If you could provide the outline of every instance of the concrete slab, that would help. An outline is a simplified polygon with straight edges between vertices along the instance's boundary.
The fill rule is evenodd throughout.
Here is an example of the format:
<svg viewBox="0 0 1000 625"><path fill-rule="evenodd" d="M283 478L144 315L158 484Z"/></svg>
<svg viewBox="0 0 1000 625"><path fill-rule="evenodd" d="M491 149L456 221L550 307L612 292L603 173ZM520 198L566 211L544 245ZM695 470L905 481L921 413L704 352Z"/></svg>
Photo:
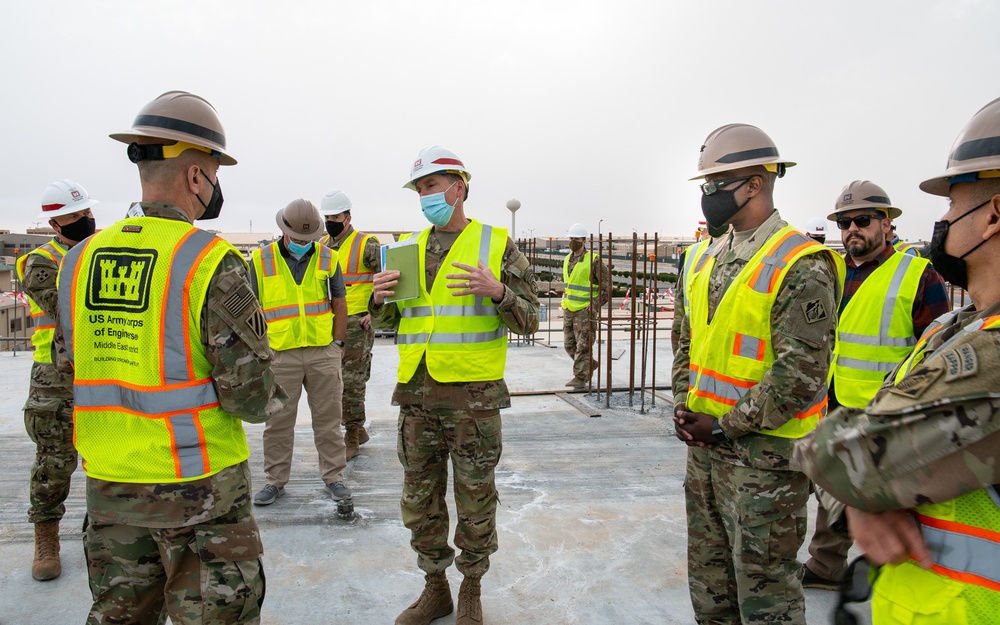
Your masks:
<svg viewBox="0 0 1000 625"><path fill-rule="evenodd" d="M623 392L614 394L611 410L584 392L572 396L600 408L601 418L590 418L551 393L515 395L512 408L504 412L504 451L497 473L501 504L498 515L500 549L482 586L486 621L493 625L529 623L599 624L624 623L693 623L686 583L686 539L683 487L685 448L671 436L669 393L660 391L654 407L648 394L641 414L637 395L631 409ZM395 453L397 409L389 405L397 358L391 339L377 339L367 401L371 439L348 467L346 481L355 493L357 520L341 522L319 479L305 399L301 404L292 479L284 496L271 506L255 509L264 536L267 591L262 622L271 624L352 623L388 623L419 594L423 581L399 516L398 502L402 472ZM31 580L32 528L26 520L27 480L34 447L24 432L21 407L26 396L30 357L0 352L0 442L4 451L0 480L6 497L0 516L0 625L84 623L90 602L80 536L84 508L82 471L76 473L62 528L63 576L44 584ZM506 376L512 391L525 394L540 389L559 389L571 373L570 361L560 348L512 347ZM806 591L809 623L828 623L836 593ZM262 483L261 426L247 425L255 483ZM670 349L664 345L657 352L658 383L669 381ZM455 594L462 577L452 568L449 574ZM620 367L614 385L629 383L627 373ZM453 615L434 622L451 625Z"/></svg>

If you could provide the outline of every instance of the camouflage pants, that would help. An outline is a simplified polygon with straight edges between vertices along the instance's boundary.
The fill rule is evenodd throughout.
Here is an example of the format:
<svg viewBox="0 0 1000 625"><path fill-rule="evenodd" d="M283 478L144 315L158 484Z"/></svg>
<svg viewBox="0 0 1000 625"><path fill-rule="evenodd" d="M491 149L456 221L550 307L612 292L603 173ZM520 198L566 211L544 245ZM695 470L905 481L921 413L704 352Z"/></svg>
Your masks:
<svg viewBox="0 0 1000 625"><path fill-rule="evenodd" d="M168 615L173 625L207 625L258 624L265 591L264 573L260 557L263 551L257 526L249 504L206 523L187 527L167 528L149 528L124 525L91 525L87 527L84 542L90 586L94 601L87 620L88 625L108 623L126 623L140 625L161 625Z"/></svg>
<svg viewBox="0 0 1000 625"><path fill-rule="evenodd" d="M685 485L688 526L688 567L689 589L697 622L714 624L785 623L805 625L805 602L800 580L801 565L797 560L797 553L804 541L806 530L806 505L809 495L809 479L800 472L746 468L717 460L705 449L689 447Z"/></svg>
<svg viewBox="0 0 1000 625"><path fill-rule="evenodd" d="M844 538L835 533L830 527L828 511L818 497L819 503L817 510L815 529L808 550L811 557L805 564L811 571L820 577L831 580L840 580L847 565L848 554L853 542L850 538Z"/></svg>
<svg viewBox="0 0 1000 625"><path fill-rule="evenodd" d="M345 427L363 426L366 420L365 407L366 383L370 379L372 352L375 333L371 323L366 330L361 325L360 320L366 314L350 315L347 322L346 344L342 360L343 394L342 404L343 412L343 423Z"/></svg>
<svg viewBox="0 0 1000 625"><path fill-rule="evenodd" d="M494 470L502 453L502 428L499 410L430 410L418 405L402 405L399 416L397 450L404 472L401 510L403 523L411 532L411 546L418 555L418 567L428 573L443 572L454 560L458 569L467 577L481 577L489 569L489 556L498 549L496 526L497 495ZM453 480L457 518L454 543L462 551L457 558L449 543L449 513L446 501L449 457L455 474Z"/></svg>
<svg viewBox="0 0 1000 625"><path fill-rule="evenodd" d="M595 339L595 323L588 308L573 312L564 309L563 327L564 335L564 348L566 352L573 360L573 372L575 377L585 381L590 379L592 372L592 367L597 365L595 361L592 365L592 349Z"/></svg>
<svg viewBox="0 0 1000 625"><path fill-rule="evenodd" d="M73 427L73 401L71 397L47 397L39 395L50 389L33 389L24 411L25 430L36 445L36 454L31 469L29 488L30 506L28 512L29 522L36 523L61 520L65 512L64 503L69 493L71 477L77 466L77 453L72 441Z"/></svg>

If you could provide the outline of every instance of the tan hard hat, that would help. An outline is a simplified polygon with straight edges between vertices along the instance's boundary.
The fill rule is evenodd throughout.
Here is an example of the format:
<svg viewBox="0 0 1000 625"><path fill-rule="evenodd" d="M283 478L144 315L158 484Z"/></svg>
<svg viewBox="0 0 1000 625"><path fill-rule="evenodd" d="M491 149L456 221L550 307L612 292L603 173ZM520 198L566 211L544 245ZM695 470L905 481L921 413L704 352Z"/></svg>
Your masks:
<svg viewBox="0 0 1000 625"><path fill-rule="evenodd" d="M276 215L276 223L283 232L293 238L303 240L316 240L326 234L324 222L317 207L308 200L300 198L292 201L284 208L278 211Z"/></svg>
<svg viewBox="0 0 1000 625"><path fill-rule="evenodd" d="M730 124L716 129L706 138L699 155L698 166L698 174L689 180L704 179L707 175L759 165L782 165L786 168L793 166L797 163L782 159L775 144L768 135L758 128L747 124ZM776 172L783 176L783 170L776 167Z"/></svg>
<svg viewBox="0 0 1000 625"><path fill-rule="evenodd" d="M987 177L1000 177L1000 98L997 98L978 111L963 129L954 143L949 154L945 172L920 184L920 189L930 194L948 197L950 190L950 186L958 182L972 181L982 177L981 172L991 172L995 175Z"/></svg>
<svg viewBox="0 0 1000 625"><path fill-rule="evenodd" d="M111 134L110 137L123 143L150 143L148 139L163 139L165 143L184 142L212 150L221 161L221 165L235 165L238 161L226 153L226 141L225 132L215 108L205 98L183 91L170 91L161 95L142 108L133 122L131 130L124 132Z"/></svg>
<svg viewBox="0 0 1000 625"><path fill-rule="evenodd" d="M835 221L839 213L865 208L870 208L883 211L890 218L895 219L902 214L901 209L891 206L891 201L884 190L873 182L866 180L856 180L843 187L837 198L834 212L827 216L828 220Z"/></svg>

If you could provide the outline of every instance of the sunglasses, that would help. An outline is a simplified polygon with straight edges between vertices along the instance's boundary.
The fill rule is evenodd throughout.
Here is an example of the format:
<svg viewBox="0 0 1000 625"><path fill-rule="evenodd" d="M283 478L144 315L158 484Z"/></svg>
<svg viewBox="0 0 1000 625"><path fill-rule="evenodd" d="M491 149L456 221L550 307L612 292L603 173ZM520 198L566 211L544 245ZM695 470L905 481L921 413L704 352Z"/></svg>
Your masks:
<svg viewBox="0 0 1000 625"><path fill-rule="evenodd" d="M838 217L836 220L836 224L840 230L848 230L853 223L860 228L864 228L869 226L872 219L876 219L881 220L885 218L882 214L868 214L851 217Z"/></svg>
<svg viewBox="0 0 1000 625"><path fill-rule="evenodd" d="M732 183L740 181L745 182L755 176L752 175L750 176L740 177L728 179L712 181L707 181L701 184L700 187L704 195L712 195L717 191Z"/></svg>
<svg viewBox="0 0 1000 625"><path fill-rule="evenodd" d="M837 603L833 616L834 625L858 625L859 621L857 615L847 609L847 604L854 603L862 603L868 601L872 594L872 583L879 570L875 568L875 575L871 575L871 566L869 562L864 556L860 556L849 564L843 575Z"/></svg>

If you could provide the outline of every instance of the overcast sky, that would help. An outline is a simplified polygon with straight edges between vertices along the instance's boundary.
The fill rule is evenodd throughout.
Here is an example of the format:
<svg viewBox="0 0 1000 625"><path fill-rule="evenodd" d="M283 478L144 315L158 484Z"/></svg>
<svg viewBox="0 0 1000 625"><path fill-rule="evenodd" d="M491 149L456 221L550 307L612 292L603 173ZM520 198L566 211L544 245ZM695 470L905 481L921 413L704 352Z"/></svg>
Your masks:
<svg viewBox="0 0 1000 625"><path fill-rule="evenodd" d="M331 188L342 188L354 203L354 223L361 230L425 228L416 194L401 187L420 148L437 143L455 152L473 174L466 214L509 228L508 198L520 199L516 236L562 236L573 221L619 234L691 235L700 217L700 194L694 176L699 148L711 130L733 121L758 125L774 139L783 157L798 162L776 186L776 203L784 218L801 228L809 217L828 214L841 187L855 179L870 179L883 186L904 215L896 222L904 239L927 239L946 202L918 191L919 181L943 171L948 151L959 131L977 110L1000 94L1000 3L987 0L792 2L625 0L384 1L100 0L4 2L0 11L1 226L20 231L37 221L42 190L54 178L73 177L102 202L95 210L100 227L120 217L140 192L135 167L125 157L125 147L106 135L127 130L139 109L162 92L181 88L212 101L225 125L230 152L240 164L220 171L226 201L221 218L200 226L237 232L276 232L274 212L299 196L317 202Z"/></svg>

